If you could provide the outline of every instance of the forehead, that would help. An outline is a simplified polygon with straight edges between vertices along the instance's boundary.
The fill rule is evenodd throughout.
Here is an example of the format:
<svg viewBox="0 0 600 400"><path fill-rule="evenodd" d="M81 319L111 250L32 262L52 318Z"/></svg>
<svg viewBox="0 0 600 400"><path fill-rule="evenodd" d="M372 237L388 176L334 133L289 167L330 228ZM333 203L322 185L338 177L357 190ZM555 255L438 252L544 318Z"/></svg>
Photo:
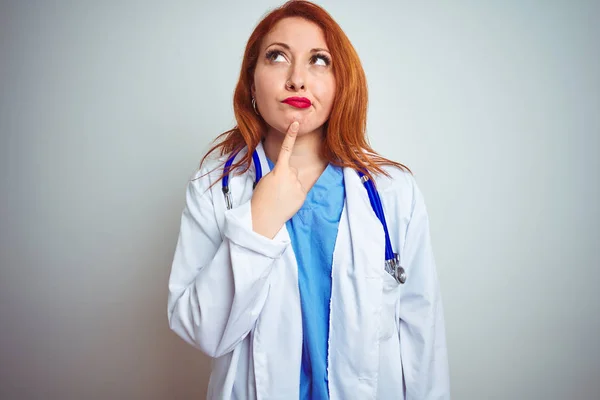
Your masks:
<svg viewBox="0 0 600 400"><path fill-rule="evenodd" d="M304 50L317 47L323 48L327 48L327 44L322 29L316 24L303 18L297 17L288 17L277 22L269 33L265 37L261 46L264 48L275 42L282 42L287 44L294 50Z"/></svg>

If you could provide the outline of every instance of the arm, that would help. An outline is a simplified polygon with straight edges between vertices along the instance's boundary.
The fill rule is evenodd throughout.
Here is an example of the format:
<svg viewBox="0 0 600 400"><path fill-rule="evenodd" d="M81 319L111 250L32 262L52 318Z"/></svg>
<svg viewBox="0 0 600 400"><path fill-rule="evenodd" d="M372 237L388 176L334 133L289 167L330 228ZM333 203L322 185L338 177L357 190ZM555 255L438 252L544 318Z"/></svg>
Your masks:
<svg viewBox="0 0 600 400"><path fill-rule="evenodd" d="M450 399L449 374L442 301L430 236L428 216L422 194L411 175L413 190L413 200L410 220L408 225L402 257L402 262L407 271L407 280L403 287L400 302L400 331L402 363L405 379L407 400L442 399Z"/></svg>
<svg viewBox="0 0 600 400"><path fill-rule="evenodd" d="M290 242L282 239L281 231L271 240L253 231L250 201L225 212L223 239L217 225L211 191L207 189L209 177L203 177L188 183L185 207L182 214L180 231L169 278L168 317L170 328L188 343L198 348L208 355L215 358L232 351L238 343L242 341L253 327L260 313L268 294L268 277L275 260L283 254Z"/></svg>

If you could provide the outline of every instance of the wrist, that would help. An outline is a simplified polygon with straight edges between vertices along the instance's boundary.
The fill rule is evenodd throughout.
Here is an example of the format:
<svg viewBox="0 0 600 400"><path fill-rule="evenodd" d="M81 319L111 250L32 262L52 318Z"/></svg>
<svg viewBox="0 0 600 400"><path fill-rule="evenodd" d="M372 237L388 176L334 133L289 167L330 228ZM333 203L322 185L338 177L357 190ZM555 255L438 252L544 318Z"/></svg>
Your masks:
<svg viewBox="0 0 600 400"><path fill-rule="evenodd" d="M257 233L270 239L273 239L277 233L281 229L285 222L281 222L281 219L276 216L272 211L266 210L260 207L255 207L254 204L251 204L251 208L252 230Z"/></svg>

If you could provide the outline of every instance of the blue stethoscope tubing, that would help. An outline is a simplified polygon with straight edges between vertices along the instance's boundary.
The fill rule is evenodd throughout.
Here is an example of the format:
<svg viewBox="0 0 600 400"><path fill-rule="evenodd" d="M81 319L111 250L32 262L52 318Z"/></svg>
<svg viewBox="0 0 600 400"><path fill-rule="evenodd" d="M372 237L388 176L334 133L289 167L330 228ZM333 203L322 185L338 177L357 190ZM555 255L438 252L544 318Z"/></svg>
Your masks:
<svg viewBox="0 0 600 400"><path fill-rule="evenodd" d="M385 270L392 275L398 283L404 284L406 280L406 273L404 269L400 264L399 255L393 252L387 224L379 194L372 181L361 171L357 172L367 192L373 210L382 224L385 234ZM225 198L227 209L231 209L233 206L231 194L229 187L229 172L232 164L237 154L236 152L227 160L224 166L224 173L222 181L222 188ZM255 181L253 187L257 187L256 186L262 177L262 169L259 156L255 149L252 156L256 174Z"/></svg>

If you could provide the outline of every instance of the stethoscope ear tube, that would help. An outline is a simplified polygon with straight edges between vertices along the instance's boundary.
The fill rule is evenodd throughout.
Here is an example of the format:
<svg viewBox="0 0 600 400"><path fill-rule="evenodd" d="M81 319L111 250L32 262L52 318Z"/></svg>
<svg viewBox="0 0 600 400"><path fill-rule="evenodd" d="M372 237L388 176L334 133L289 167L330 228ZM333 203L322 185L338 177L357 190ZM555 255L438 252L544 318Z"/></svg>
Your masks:
<svg viewBox="0 0 600 400"><path fill-rule="evenodd" d="M384 212L379 194L372 181L364 174L360 171L358 171L361 180L367 191L372 208L382 224L384 229L385 237L385 270L392 275L398 283L403 284L405 283L407 278L405 270L400 264L399 254L393 252L393 251Z"/></svg>
<svg viewBox="0 0 600 400"><path fill-rule="evenodd" d="M233 204L231 192L229 188L229 174L231 166L233 163L235 158L239 152L235 152L226 162L224 166L224 174L222 180L222 189L225 199L226 204L226 208L229 210L233 208ZM255 149L253 153L253 161L255 168L256 174L255 181L253 185L253 189L255 188L259 181L262 177L262 167L260 161L260 159Z"/></svg>

